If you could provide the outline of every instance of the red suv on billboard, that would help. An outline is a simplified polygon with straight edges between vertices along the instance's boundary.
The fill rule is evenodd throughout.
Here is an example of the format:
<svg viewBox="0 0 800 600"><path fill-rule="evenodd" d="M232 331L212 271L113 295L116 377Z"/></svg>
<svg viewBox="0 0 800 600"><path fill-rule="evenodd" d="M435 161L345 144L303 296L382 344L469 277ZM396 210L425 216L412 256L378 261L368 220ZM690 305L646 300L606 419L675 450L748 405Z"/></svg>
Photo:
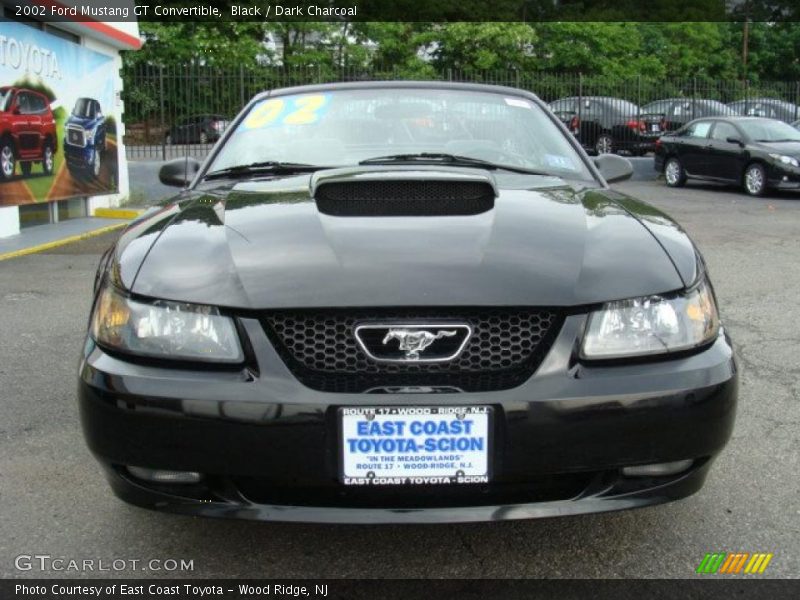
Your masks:
<svg viewBox="0 0 800 600"><path fill-rule="evenodd" d="M57 141L55 120L50 107L50 100L43 94L29 89L10 87L0 87L0 180L7 179L14 175L17 161L19 162L22 174L26 176L30 174L34 161L41 164L45 174L51 174L54 166L54 155L57 149Z"/></svg>

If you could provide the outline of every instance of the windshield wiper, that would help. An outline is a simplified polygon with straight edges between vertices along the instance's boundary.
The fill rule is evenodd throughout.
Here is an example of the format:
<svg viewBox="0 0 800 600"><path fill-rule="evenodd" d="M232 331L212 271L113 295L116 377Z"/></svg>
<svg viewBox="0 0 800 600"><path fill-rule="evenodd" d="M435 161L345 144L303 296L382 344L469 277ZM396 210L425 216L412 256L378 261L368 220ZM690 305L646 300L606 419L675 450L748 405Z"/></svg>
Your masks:
<svg viewBox="0 0 800 600"><path fill-rule="evenodd" d="M237 165L213 171L204 175L203 180L245 177L252 175L265 173L278 175L285 174L306 173L328 168L329 167L300 163L273 161L262 161L241 165Z"/></svg>
<svg viewBox="0 0 800 600"><path fill-rule="evenodd" d="M550 176L554 176L550 173L527 168L500 164L472 157L443 153L407 153L373 157L360 161L358 165L375 165L408 162L416 162L445 163L455 166L465 166L481 168L492 170L504 170L517 173Z"/></svg>

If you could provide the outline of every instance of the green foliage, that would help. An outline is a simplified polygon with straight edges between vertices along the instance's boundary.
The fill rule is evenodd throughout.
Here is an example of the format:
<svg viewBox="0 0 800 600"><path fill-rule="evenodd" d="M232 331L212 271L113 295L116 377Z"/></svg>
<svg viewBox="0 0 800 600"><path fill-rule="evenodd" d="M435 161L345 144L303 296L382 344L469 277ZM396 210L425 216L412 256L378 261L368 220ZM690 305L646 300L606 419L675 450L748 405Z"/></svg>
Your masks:
<svg viewBox="0 0 800 600"><path fill-rule="evenodd" d="M56 99L56 94L52 89L39 78L33 79L28 74L16 80L12 85L14 87L18 87L36 91L46 96L51 103Z"/></svg>
<svg viewBox="0 0 800 600"><path fill-rule="evenodd" d="M145 42L141 50L125 52L123 60L126 66L142 65L159 66L194 64L227 68L243 65L257 65L257 57L265 51L261 44L265 34L265 27L264 23L240 22L203 22L180 21L176 22L140 22L140 32Z"/></svg>
<svg viewBox="0 0 800 600"><path fill-rule="evenodd" d="M112 114L105 117L104 122L107 134L115 135L117 132L117 123L115 118Z"/></svg>
<svg viewBox="0 0 800 600"><path fill-rule="evenodd" d="M128 123L136 123L145 138L159 141L178 119L192 114L215 113L233 116L251 96L266 89L326 81L370 79L443 79L472 80L521 87L535 92L548 102L577 92L579 81L583 95L609 95L628 98L642 105L658 98L693 96L729 101L762 94L798 101L800 74L800 22L750 22L747 67L743 62L744 25L740 22L534 21L536 14L546 14L553 0L530 0L526 5L525 22L213 22L140 23L145 43L140 51L124 53L124 98ZM621 19L632 18L636 10L651 10L649 5L638 0L606 0L604 10L618 10ZM707 10L720 0L674 0L674 11ZM751 0L752 17L767 10L768 0ZM580 0L567 3L577 11L576 18L590 19ZM406 6L418 7L413 16L423 19L426 4L404 0ZM486 2L487 10L500 7L504 0ZM442 0L446 5L456 9L460 0Z"/></svg>
<svg viewBox="0 0 800 600"><path fill-rule="evenodd" d="M636 22L632 21L508 22L431 23L427 22L198 22L140 23L145 43L140 51L124 53L125 67L191 65L225 68L252 68L265 65L315 70L320 80L329 80L341 69L377 73L385 76L433 78L446 76L449 71L510 70L581 74L608 78L651 77L743 78L745 74L742 58L743 26L741 22ZM750 23L747 75L755 80L800 79L800 22ZM619 1L606 3L604 10L618 10L622 16L635 8L636 3ZM705 11L715 0L677 0L680 11L693 5ZM766 9L754 0L752 11L759 14ZM530 12L535 15L536 3L530 3ZM589 12L575 17L590 18Z"/></svg>

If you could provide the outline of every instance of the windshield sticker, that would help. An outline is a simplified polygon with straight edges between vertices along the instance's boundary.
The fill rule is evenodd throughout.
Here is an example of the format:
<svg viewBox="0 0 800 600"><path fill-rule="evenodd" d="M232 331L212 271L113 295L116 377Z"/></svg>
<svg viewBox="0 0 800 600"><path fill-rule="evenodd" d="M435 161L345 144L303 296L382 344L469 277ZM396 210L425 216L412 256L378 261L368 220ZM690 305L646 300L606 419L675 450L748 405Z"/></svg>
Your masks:
<svg viewBox="0 0 800 600"><path fill-rule="evenodd" d="M323 116L330 104L330 94L314 94L312 95L290 96L268 99L255 106L240 127L245 130L260 129L280 125L303 125L315 123Z"/></svg>
<svg viewBox="0 0 800 600"><path fill-rule="evenodd" d="M550 167L563 169L574 170L574 165L572 161L567 157L561 155L547 154L544 157L545 163Z"/></svg>
<svg viewBox="0 0 800 600"><path fill-rule="evenodd" d="M525 99L517 98L505 98L505 102L508 106L512 106L522 108L531 109L532 107L531 103Z"/></svg>

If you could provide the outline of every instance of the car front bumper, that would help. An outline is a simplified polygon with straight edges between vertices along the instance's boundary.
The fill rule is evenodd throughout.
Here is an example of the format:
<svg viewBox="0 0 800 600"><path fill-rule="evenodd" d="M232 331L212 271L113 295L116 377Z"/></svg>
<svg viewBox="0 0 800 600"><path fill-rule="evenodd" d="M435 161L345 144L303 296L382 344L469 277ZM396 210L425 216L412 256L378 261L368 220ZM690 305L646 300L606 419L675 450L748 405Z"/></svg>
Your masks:
<svg viewBox="0 0 800 600"><path fill-rule="evenodd" d="M800 168L774 163L767 168L767 175L769 186L777 189L794 190L800 189Z"/></svg>
<svg viewBox="0 0 800 600"><path fill-rule="evenodd" d="M81 168L88 168L93 162L95 150L93 146L76 146L64 142L64 155L65 159L70 166Z"/></svg>
<svg viewBox="0 0 800 600"><path fill-rule="evenodd" d="M145 507L188 514L266 520L366 523L385 522L449 522L516 519L624 509L661 503L689 496L701 487L711 464L730 436L736 414L737 376L731 345L723 332L705 351L664 361L590 367L573 362L575 342L585 324L585 315L568 316L545 361L526 383L510 390L478 393L344 394L313 391L297 382L270 344L257 320L241 319L258 364L257 370L219 372L186 370L134 363L108 354L88 339L81 365L78 397L84 433L89 447L104 466L114 492L124 500ZM339 483L338 408L344 406L450 406L489 405L494 406L492 472L490 483L440 486L344 486ZM203 473L203 481L196 484L156 484L137 479L126 470L127 466ZM624 477L622 467L675 461L692 459L692 467L673 476Z"/></svg>

